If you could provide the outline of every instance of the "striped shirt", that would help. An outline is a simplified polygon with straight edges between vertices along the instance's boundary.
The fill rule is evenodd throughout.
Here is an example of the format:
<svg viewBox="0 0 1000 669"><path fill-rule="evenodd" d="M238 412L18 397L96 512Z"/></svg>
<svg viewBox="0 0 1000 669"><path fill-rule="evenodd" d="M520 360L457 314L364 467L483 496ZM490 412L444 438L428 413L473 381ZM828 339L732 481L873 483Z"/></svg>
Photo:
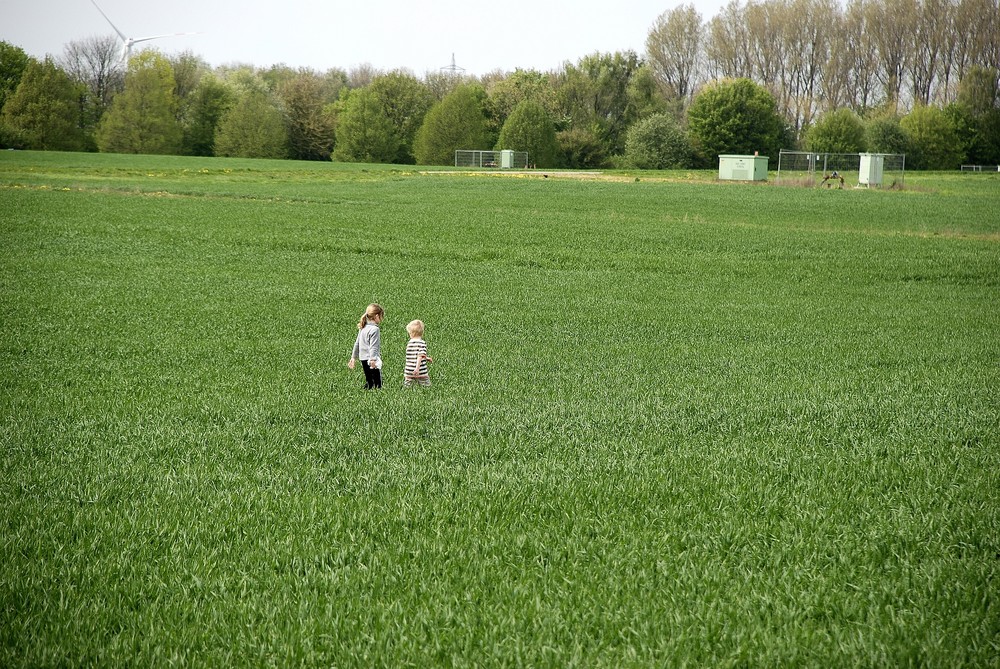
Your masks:
<svg viewBox="0 0 1000 669"><path fill-rule="evenodd" d="M414 380L420 385L427 386L431 385L428 373L428 363L425 356L427 355L427 346L425 341L421 338L411 338L407 344L406 349L406 358L404 380L404 385L410 386Z"/></svg>

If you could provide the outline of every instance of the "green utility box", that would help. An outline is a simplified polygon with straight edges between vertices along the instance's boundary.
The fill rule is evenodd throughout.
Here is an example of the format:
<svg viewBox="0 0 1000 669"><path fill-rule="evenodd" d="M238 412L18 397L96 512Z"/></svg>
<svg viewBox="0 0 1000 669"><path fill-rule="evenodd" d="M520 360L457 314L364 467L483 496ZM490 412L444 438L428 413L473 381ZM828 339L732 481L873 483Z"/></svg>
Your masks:
<svg viewBox="0 0 1000 669"><path fill-rule="evenodd" d="M767 181L768 157L755 155L719 155L719 180Z"/></svg>

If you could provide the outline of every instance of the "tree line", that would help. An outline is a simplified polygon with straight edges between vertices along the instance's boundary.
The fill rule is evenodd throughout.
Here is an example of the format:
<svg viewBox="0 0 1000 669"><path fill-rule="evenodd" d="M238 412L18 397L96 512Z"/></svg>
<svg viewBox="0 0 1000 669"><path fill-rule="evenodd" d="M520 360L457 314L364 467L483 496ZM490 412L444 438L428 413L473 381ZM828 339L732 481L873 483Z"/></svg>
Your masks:
<svg viewBox="0 0 1000 669"><path fill-rule="evenodd" d="M0 146L7 148L280 158L411 164L452 164L455 149L508 148L526 152L537 167L632 167L649 169L714 166L718 153L760 153L776 157L780 147L835 152L906 153L908 167L950 169L962 163L1000 164L1000 0L847 0L760 0L743 4L735 0L707 22L690 4L660 14L648 32L644 52L594 53L552 71L519 70L472 77L441 71L418 76L404 69L383 73L368 66L322 71L278 65L264 68L236 64L212 68L192 52L170 56L148 49L121 63L115 37L94 37L68 44L61 56L34 60L15 45L0 41Z"/></svg>

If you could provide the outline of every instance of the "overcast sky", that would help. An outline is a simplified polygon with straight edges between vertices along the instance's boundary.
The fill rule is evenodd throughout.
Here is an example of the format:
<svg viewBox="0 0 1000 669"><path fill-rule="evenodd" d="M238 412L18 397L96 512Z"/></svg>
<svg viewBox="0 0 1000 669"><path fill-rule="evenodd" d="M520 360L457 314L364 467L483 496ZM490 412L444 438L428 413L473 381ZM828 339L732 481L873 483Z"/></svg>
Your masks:
<svg viewBox="0 0 1000 669"><path fill-rule="evenodd" d="M647 32L660 14L683 3L679 0L506 0L489 2L473 0L178 0L151 2L144 0L96 0L121 33L133 38L182 32L199 32L194 36L171 37L145 43L171 55L188 49L214 66L246 62L263 68L280 63L322 71L335 67L347 70L366 63L380 70L408 69L419 77L454 63L472 75L519 68L548 71L592 53L634 50L642 56ZM60 56L68 42L114 33L90 0L2 0L0 12L0 39L20 47L33 57ZM725 0L693 0L705 20L717 14Z"/></svg>

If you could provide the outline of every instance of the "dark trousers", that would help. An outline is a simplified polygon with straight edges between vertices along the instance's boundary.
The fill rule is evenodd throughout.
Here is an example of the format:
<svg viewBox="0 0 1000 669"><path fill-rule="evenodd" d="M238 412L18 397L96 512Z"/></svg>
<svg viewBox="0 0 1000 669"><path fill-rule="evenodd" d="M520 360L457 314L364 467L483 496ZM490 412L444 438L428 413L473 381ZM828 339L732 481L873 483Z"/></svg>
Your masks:
<svg viewBox="0 0 1000 669"><path fill-rule="evenodd" d="M378 389L382 387L381 371L380 370L370 366L368 360L362 360L361 363L364 371L366 384L364 389Z"/></svg>

